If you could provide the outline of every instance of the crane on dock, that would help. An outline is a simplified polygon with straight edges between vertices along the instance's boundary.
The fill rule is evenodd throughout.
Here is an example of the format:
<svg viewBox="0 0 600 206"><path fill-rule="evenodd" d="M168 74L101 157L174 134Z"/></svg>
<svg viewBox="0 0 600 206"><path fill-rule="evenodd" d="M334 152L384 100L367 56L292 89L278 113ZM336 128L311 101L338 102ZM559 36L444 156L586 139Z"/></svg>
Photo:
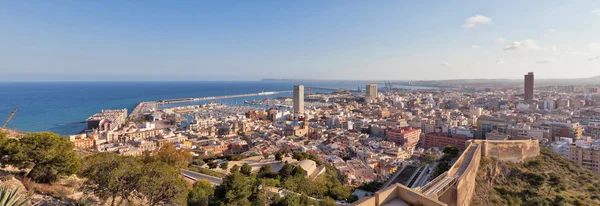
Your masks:
<svg viewBox="0 0 600 206"><path fill-rule="evenodd" d="M14 116L19 109L18 105L17 107L15 107L13 111L10 114L10 115L3 125L2 128L2 129L6 129L7 124L8 125L10 121Z"/></svg>

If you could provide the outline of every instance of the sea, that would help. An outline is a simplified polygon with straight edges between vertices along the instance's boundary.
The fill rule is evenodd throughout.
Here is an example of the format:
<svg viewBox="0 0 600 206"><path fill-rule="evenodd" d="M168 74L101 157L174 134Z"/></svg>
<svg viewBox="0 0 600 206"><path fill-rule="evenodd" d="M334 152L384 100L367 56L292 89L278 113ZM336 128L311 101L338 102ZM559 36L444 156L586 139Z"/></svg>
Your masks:
<svg viewBox="0 0 600 206"><path fill-rule="evenodd" d="M20 108L8 124L7 128L28 132L48 131L64 135L78 134L85 129L85 120L92 115L99 112L103 109L120 109L127 108L130 113L137 104L143 101L155 101L166 99L197 97L206 97L264 92L293 90L293 85L302 83L306 87L341 88L356 89L361 86L364 90L365 84L353 82L332 81L314 82L267 81L204 81L200 82L0 82L0 128L16 106ZM244 101L261 100L265 98L275 98L281 96L292 96L292 93L282 93L277 95L248 97L216 100L212 102L230 105L244 105ZM395 86L399 88L412 89L430 89L426 87L408 86ZM327 93L332 91L315 89L313 93L321 92ZM182 104L200 104L210 103L209 101Z"/></svg>

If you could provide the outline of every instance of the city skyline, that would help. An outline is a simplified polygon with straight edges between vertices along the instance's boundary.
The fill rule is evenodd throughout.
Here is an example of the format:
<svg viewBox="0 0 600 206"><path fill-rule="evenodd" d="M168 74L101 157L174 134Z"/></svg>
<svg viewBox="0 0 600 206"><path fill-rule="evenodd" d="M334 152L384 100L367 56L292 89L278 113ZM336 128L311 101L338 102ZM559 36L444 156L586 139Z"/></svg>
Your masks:
<svg viewBox="0 0 600 206"><path fill-rule="evenodd" d="M298 79L371 80L432 80L455 79L519 79L522 73L535 72L537 79L560 78L584 78L600 75L597 68L600 63L600 3L593 1L582 1L575 4L565 4L561 1L499 2L467 2L461 1L426 3L409 3L386 1L365 5L358 2L180 2L173 4L150 2L143 5L124 2L9 2L0 7L0 26L6 31L0 41L1 81L164 81L217 80L259 80L265 78Z"/></svg>

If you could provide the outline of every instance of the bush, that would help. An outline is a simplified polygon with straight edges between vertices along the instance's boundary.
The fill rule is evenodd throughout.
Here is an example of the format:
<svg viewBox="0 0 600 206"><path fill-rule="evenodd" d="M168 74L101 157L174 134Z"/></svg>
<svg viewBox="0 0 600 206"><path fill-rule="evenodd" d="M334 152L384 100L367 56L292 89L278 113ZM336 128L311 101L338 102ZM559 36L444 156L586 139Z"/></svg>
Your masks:
<svg viewBox="0 0 600 206"><path fill-rule="evenodd" d="M217 177L222 178L226 176L222 173L216 172L212 170L204 168L198 168L198 172L204 174Z"/></svg>

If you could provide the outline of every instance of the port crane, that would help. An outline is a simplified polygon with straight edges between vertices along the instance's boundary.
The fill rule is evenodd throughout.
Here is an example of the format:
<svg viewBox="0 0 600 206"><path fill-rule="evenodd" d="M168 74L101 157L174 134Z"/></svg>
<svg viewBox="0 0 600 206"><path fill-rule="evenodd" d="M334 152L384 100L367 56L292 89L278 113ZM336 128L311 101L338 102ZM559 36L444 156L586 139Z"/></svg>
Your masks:
<svg viewBox="0 0 600 206"><path fill-rule="evenodd" d="M8 118L4 123L2 127L2 129L6 129L6 127L9 123L10 121L14 116L19 109L18 105L17 108L16 106L12 112L11 112L9 117Z"/></svg>

